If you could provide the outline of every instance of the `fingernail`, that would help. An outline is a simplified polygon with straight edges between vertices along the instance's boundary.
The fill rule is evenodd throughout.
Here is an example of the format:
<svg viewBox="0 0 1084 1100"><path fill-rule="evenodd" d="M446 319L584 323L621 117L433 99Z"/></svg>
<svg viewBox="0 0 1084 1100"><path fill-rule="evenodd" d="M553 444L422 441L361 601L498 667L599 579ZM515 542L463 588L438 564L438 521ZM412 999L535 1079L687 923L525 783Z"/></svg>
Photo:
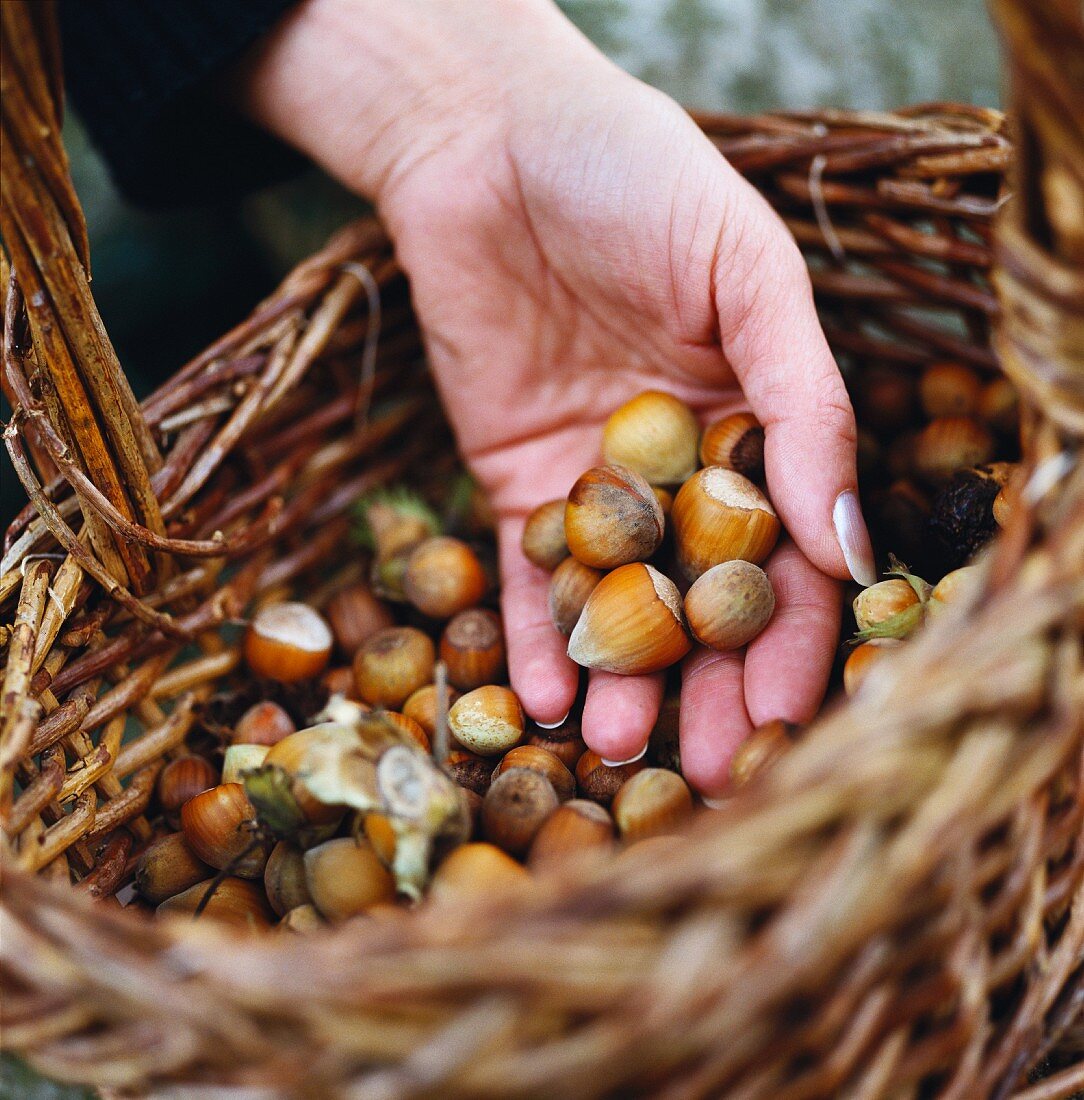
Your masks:
<svg viewBox="0 0 1084 1100"><path fill-rule="evenodd" d="M603 764L610 767L618 767L636 762L643 758L647 751L648 745L646 742L641 750L630 758L623 760L612 760L604 758L600 758Z"/></svg>
<svg viewBox="0 0 1084 1100"><path fill-rule="evenodd" d="M837 497L833 510L833 522L848 570L855 581L865 588L878 582L872 546L862 513L857 492L848 489Z"/></svg>
<svg viewBox="0 0 1084 1100"><path fill-rule="evenodd" d="M544 723L537 720L535 724L540 728L549 730L558 728L566 722L569 716L570 712L569 710L562 718L555 722L551 723Z"/></svg>
<svg viewBox="0 0 1084 1100"><path fill-rule="evenodd" d="M722 809L730 800L724 797L715 798L711 798L707 796L701 795L701 802L708 808L715 810Z"/></svg>

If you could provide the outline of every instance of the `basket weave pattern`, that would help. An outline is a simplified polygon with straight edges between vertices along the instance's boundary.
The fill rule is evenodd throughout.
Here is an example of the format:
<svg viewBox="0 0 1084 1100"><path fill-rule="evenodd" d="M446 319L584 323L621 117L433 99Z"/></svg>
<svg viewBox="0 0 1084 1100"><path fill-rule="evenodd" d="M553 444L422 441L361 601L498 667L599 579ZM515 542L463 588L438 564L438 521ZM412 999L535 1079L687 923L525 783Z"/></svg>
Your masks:
<svg viewBox="0 0 1084 1100"><path fill-rule="evenodd" d="M950 357L993 372L1002 363L1027 398L1026 449L1036 487L988 561L982 598L942 617L900 655L896 673L822 721L769 775L693 830L665 861L633 849L606 867L572 865L543 878L526 899L422 910L398 922L354 923L326 936L243 938L204 923L140 921L108 901L151 827L144 815L159 771L199 724L199 707L240 665L237 645L221 627L294 590L316 604L357 574L344 552L349 504L371 486L450 459L452 445L427 378L406 282L377 223L348 226L251 314L136 409L88 292L86 236L61 147L49 24L35 4L2 6L6 64L4 142L36 159L3 158L4 387L17 411L4 437L33 503L7 531L0 581L6 644L0 748L4 887L0 915L3 1043L54 1076L135 1090L174 1081L269 1087L316 1096L627 1095L781 1097L1009 1096L1030 1066L1060 1042L1084 1049L1079 1023L1084 991L1084 472L1075 457L1084 428L1084 234L1070 215L1042 217L1044 186L1084 189L1084 136L1067 105L1084 103L1084 88L1036 88L1035 49L1084 59L1084 27L1069 3L1052 5L1045 22L1008 3L999 11L1018 77L1024 162L995 236L1012 151L999 114L944 104L890 114L821 112L699 119L720 148L771 199L806 252L826 331L846 371ZM376 325L366 288L370 275L381 293L376 371L364 381L358 365ZM1070 1067L1032 1096L1068 1096L1084 1077Z"/></svg>

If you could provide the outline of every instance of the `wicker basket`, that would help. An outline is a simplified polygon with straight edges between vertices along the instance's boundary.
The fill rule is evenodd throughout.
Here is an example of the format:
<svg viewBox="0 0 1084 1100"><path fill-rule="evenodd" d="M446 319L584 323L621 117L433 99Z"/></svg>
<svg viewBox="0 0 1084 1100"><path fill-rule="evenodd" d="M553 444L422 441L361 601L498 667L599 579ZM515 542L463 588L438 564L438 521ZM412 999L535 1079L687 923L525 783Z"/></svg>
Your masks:
<svg viewBox="0 0 1084 1100"><path fill-rule="evenodd" d="M993 232L1011 150L996 112L940 105L890 114L816 112L700 120L722 149L778 207L808 256L826 328L847 373L885 362L918 366L944 356L1010 374L1026 398L1027 501L988 560L982 597L940 619L900 656L895 674L824 720L766 777L699 824L665 862L634 849L607 866L573 867L542 877L526 898L423 910L396 922L355 923L316 937L241 937L204 922L144 922L108 901L150 827L144 816L157 773L195 727L197 707L238 664L237 646L220 627L297 585L318 599L351 576L348 561L328 573L359 492L451 451L425 371L406 284L379 225L348 227L251 315L137 407L88 293L86 234L60 142L56 42L47 5L4 3L4 148L3 189L5 387L16 411L4 439L33 502L8 530L3 567L2 902L3 1043L51 1076L135 1094L179 1083L229 1097L581 1096L888 1097L1066 1097L1083 1088L1084 916L1084 468L1076 461L1084 426L1084 27L1078 2L994 3L1008 46L1021 158L1014 195ZM379 285L383 321L372 387L358 388L358 360L373 329L366 275ZM1054 1074L1028 1088L1027 1072L1061 1044ZM359 429L355 406L369 397L380 411Z"/></svg>

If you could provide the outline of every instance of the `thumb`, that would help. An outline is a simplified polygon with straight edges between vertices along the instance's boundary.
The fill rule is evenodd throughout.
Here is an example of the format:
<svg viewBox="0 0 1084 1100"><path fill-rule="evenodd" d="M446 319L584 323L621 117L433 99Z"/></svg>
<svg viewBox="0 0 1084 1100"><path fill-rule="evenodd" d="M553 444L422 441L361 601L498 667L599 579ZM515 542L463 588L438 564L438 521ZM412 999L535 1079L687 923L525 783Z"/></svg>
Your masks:
<svg viewBox="0 0 1084 1100"><path fill-rule="evenodd" d="M765 433L765 466L770 496L788 531L806 557L824 573L868 585L876 581L875 559L857 496L856 431L854 413L841 376L818 321L806 265L789 232L761 196L735 173L735 220L723 229L715 265L715 299L722 349Z"/></svg>

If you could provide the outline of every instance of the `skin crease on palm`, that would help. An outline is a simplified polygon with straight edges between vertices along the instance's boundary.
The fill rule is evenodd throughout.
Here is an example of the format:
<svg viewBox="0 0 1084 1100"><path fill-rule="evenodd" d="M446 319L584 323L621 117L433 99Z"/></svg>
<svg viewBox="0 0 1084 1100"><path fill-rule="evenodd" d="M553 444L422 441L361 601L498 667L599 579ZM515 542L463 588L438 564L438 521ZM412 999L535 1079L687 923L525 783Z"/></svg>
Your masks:
<svg viewBox="0 0 1084 1100"><path fill-rule="evenodd" d="M546 0L400 0L305 0L243 63L229 86L251 117L298 147L352 188L376 201L408 274L436 380L467 462L491 496L497 516L511 682L531 718L548 724L561 720L575 701L579 674L547 616L548 576L523 558L519 540L525 517L538 503L565 496L580 472L599 462L602 425L616 406L647 388L666 389L691 404L703 421L750 406L765 426L768 491L789 533L765 565L778 597L774 620L744 652L693 651L684 664L680 730L683 770L692 785L708 796L724 791L730 756L753 726L773 718L808 721L823 697L838 631L842 579L850 575L832 519L836 499L856 485L853 413L816 317L804 263L783 225L673 101L615 68ZM590 673L582 727L587 744L611 761L635 757L645 743L661 704L663 677ZM859 552L869 564L868 538L859 522Z"/></svg>

